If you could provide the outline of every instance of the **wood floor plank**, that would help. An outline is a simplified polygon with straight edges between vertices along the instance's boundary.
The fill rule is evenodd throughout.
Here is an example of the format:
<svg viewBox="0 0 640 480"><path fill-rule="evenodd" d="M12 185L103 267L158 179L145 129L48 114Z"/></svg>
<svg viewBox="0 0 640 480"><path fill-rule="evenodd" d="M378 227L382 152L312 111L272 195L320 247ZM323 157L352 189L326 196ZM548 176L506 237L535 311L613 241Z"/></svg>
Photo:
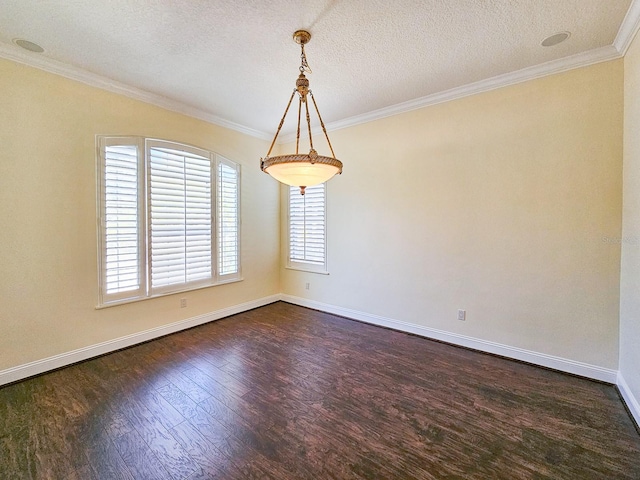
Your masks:
<svg viewBox="0 0 640 480"><path fill-rule="evenodd" d="M195 415L197 407L197 403L192 400L188 395L172 383L169 383L158 389L158 392L174 409L180 413L183 418L188 419Z"/></svg>
<svg viewBox="0 0 640 480"><path fill-rule="evenodd" d="M154 453L158 460L169 473L171 477L177 480L187 478L199 469L193 460L169 432L166 426L166 422L162 422L151 410L140 404L130 405L126 415L137 432L149 449ZM168 429L175 427L177 423Z"/></svg>
<svg viewBox="0 0 640 480"><path fill-rule="evenodd" d="M165 373L166 378L188 396L193 401L197 403L210 397L212 393L202 388L195 382L182 373L182 371L172 370Z"/></svg>
<svg viewBox="0 0 640 480"><path fill-rule="evenodd" d="M65 428L68 416L63 404L59 400L55 388L50 377L39 377L33 380L37 387L33 397L33 405L37 407L31 415L42 420L34 424L29 421L28 440L27 446L28 450L37 452L34 458L38 478L63 478L71 474L75 469L77 461L85 462L82 456L82 450L75 452L69 440L73 437L72 430ZM58 436L47 435L52 431L62 431L64 435Z"/></svg>
<svg viewBox="0 0 640 480"><path fill-rule="evenodd" d="M330 479L418 479L563 480L640 479L640 436L613 386L568 375L278 302L18 383L0 389L0 478L15 479L252 479L303 480Z"/></svg>
<svg viewBox="0 0 640 480"><path fill-rule="evenodd" d="M138 418L138 415L143 415L144 419L149 411L157 421L162 424L165 429L169 429L185 420L185 419L177 409L161 395L159 391L146 385L140 387L134 395L129 395L123 399L122 406L126 409L125 414L129 420L134 424L133 420Z"/></svg>
<svg viewBox="0 0 640 480"><path fill-rule="evenodd" d="M29 445L31 418L38 418L37 406L33 395L37 388L36 382L31 381L24 381L0 390L0 444L2 448L0 458L0 478L17 478L34 479L38 478L35 455L32 455Z"/></svg>
<svg viewBox="0 0 640 480"><path fill-rule="evenodd" d="M263 422L257 422L249 427L243 419L231 409L221 402L212 397L203 402L198 406L224 427L231 434L255 450L264 452L270 450L271 446L267 439L264 438L263 431L267 429L271 425Z"/></svg>
<svg viewBox="0 0 640 480"><path fill-rule="evenodd" d="M223 479L235 474L239 474L231 460L225 455L206 437L195 427L189 422L184 422L172 428L171 433L181 445L197 463L203 471L195 473L193 477L217 479Z"/></svg>
<svg viewBox="0 0 640 480"><path fill-rule="evenodd" d="M111 438L106 438L101 441L93 442L85 446L85 452L88 464L94 478L99 479L130 480L135 479L122 458Z"/></svg>
<svg viewBox="0 0 640 480"><path fill-rule="evenodd" d="M221 385L234 394L240 396L250 391L251 387L244 383L245 380L241 380L233 376L219 368L209 364L206 360L201 358L202 362L199 362L196 368L219 384ZM189 370L190 372L194 370Z"/></svg>
<svg viewBox="0 0 640 480"><path fill-rule="evenodd" d="M156 480L171 480L172 477L138 432L134 430L115 439L115 445L124 462L133 475L136 480L143 479Z"/></svg>
<svg viewBox="0 0 640 480"><path fill-rule="evenodd" d="M66 477L65 480L99 480L95 476L89 465L83 465L76 468L76 470Z"/></svg>
<svg viewBox="0 0 640 480"><path fill-rule="evenodd" d="M224 403L234 403L240 395L231 390L225 385L223 385L217 381L205 370L198 368L190 368L182 373L201 388L209 393L209 397L215 397ZM250 390L242 390L243 394L248 392Z"/></svg>

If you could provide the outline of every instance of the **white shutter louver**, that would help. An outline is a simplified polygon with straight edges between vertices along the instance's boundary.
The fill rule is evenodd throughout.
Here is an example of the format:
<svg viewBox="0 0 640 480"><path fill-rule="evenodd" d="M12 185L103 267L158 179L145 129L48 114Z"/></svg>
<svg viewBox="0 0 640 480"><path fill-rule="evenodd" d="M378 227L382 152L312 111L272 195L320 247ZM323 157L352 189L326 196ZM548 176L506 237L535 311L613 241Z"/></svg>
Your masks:
<svg viewBox="0 0 640 480"><path fill-rule="evenodd" d="M325 183L305 188L305 195L301 195L298 187L290 187L289 198L289 262L298 262L321 266L326 265L325 244Z"/></svg>
<svg viewBox="0 0 640 480"><path fill-rule="evenodd" d="M239 273L239 174L237 166L225 160L220 160L218 166L218 177L217 181L218 189L217 203L218 207L218 274L222 276L235 274Z"/></svg>
<svg viewBox="0 0 640 480"><path fill-rule="evenodd" d="M102 250L103 258L102 262L103 290L107 297L141 289L140 268L139 231L139 185L138 174L139 167L137 145L133 145L106 145L103 150L104 160L102 175L102 187L104 199L102 206Z"/></svg>
<svg viewBox="0 0 640 480"><path fill-rule="evenodd" d="M212 278L212 228L211 209L212 203L211 172L211 158L196 153L155 146L151 146L148 151L149 173L149 218L150 274L152 290L173 285L207 281Z"/></svg>

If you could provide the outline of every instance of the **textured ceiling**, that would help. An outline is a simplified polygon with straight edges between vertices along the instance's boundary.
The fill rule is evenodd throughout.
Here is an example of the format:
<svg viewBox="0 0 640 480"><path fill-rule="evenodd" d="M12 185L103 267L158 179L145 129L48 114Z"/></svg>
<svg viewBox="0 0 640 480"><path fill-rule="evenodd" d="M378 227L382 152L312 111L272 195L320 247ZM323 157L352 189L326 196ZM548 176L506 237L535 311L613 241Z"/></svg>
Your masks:
<svg viewBox="0 0 640 480"><path fill-rule="evenodd" d="M292 32L304 27L314 36L305 50L313 73L308 77L325 122L336 125L346 119L552 61L612 47L632 0L381 0L208 0L1 0L0 5L0 55L11 58L14 51L22 56L70 66L171 100L217 118L272 136L295 83L299 64L299 48L291 39ZM40 44L46 50L42 55L24 51L10 42L19 37ZM539 44L544 38L560 31L571 31L569 40L547 49ZM293 125L286 125L284 131L291 131Z"/></svg>

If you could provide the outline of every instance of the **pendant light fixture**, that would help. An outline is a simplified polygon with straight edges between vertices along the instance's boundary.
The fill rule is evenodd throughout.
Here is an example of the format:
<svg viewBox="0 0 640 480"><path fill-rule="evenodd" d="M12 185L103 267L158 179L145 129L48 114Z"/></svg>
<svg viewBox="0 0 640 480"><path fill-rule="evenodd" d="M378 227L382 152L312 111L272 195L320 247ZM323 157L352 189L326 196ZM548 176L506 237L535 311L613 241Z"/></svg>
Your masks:
<svg viewBox="0 0 640 480"><path fill-rule="evenodd" d="M301 195L304 195L306 187L324 183L335 175L342 173L342 162L336 158L325 127L312 92L309 88L309 82L304 73L311 73L306 57L304 47L311 39L311 34L304 30L298 30L293 35L293 40L301 46L301 64L299 68L300 73L296 82L296 87L293 91L267 154L261 161L261 170L282 183L292 186L299 186ZM295 153L271 157L270 156L293 100L297 92L299 101L297 123L296 146ZM319 155L314 148L311 127L309 108L309 98L311 99L331 152L331 157ZM308 154L299 153L300 136L303 105L305 112L310 149Z"/></svg>

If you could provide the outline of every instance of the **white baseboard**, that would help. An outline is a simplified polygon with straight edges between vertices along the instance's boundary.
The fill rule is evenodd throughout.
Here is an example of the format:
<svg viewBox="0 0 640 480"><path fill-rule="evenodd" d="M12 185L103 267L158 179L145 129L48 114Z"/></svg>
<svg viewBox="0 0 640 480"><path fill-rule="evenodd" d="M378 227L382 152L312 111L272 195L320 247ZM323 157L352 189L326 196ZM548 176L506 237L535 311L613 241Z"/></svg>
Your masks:
<svg viewBox="0 0 640 480"><path fill-rule="evenodd" d="M640 425L640 401L636 399L621 373L619 371L617 377L616 385L637 425Z"/></svg>
<svg viewBox="0 0 640 480"><path fill-rule="evenodd" d="M621 375L617 371L593 365L475 338L392 319L380 316L288 295L278 294L244 303L115 339L14 367L0 371L0 385L4 385L88 359L206 323L282 300L294 304L417 335L477 350L523 361L533 364L617 385L636 420L640 419L640 408Z"/></svg>
<svg viewBox="0 0 640 480"><path fill-rule="evenodd" d="M165 325L115 339L21 365L0 371L0 385L4 385L52 370L128 347L166 335L190 328L269 304L281 300L281 295L277 294L271 296L232 306Z"/></svg>
<svg viewBox="0 0 640 480"><path fill-rule="evenodd" d="M360 321L409 333L488 353L494 354L544 367L609 383L615 384L618 376L618 371L563 358L462 335L380 316L284 294L280 298L286 302L354 319Z"/></svg>

